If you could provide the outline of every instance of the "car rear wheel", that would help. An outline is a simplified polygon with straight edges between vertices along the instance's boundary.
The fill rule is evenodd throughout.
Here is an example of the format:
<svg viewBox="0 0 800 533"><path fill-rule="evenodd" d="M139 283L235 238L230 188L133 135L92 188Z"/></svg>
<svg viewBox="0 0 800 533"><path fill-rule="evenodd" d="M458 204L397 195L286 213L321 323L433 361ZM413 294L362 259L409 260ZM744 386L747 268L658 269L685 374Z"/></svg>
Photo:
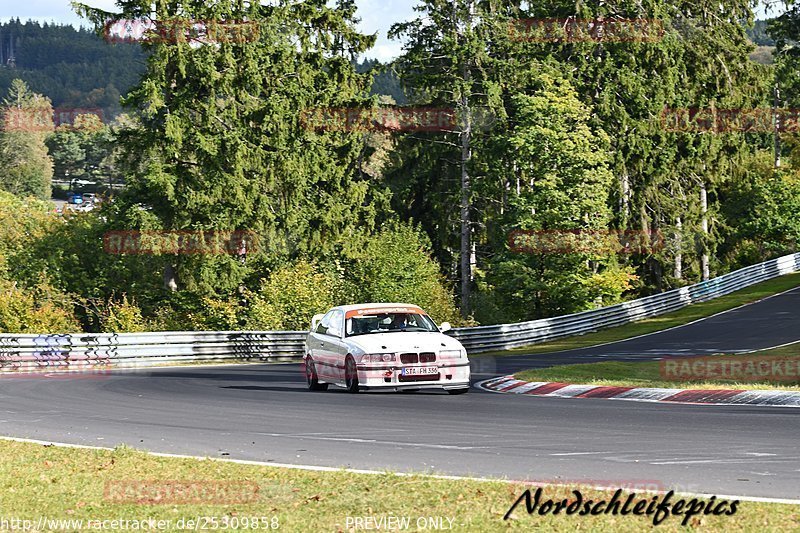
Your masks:
<svg viewBox="0 0 800 533"><path fill-rule="evenodd" d="M359 385L357 371L355 362L352 356L347 356L345 363L345 383L347 391L351 393L357 393L359 390Z"/></svg>
<svg viewBox="0 0 800 533"><path fill-rule="evenodd" d="M452 395L456 395L468 393L470 389L468 388L470 387L465 387L467 388L451 389L447 390L448 393Z"/></svg>
<svg viewBox="0 0 800 533"><path fill-rule="evenodd" d="M328 383L319 383L318 377L313 359L310 356L305 359L305 370L307 381L308 389L312 391L324 391L328 389Z"/></svg>

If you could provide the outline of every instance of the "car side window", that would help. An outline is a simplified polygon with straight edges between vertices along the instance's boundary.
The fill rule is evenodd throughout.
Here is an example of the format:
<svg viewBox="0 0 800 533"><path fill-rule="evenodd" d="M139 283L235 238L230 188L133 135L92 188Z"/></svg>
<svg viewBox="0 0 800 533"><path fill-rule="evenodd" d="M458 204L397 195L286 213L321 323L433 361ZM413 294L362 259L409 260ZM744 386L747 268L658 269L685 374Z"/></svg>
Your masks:
<svg viewBox="0 0 800 533"><path fill-rule="evenodd" d="M330 320L330 325L327 331L327 334L337 337L341 337L344 323L343 316L342 312L336 311L333 315Z"/></svg>
<svg viewBox="0 0 800 533"><path fill-rule="evenodd" d="M315 331L316 333L323 334L329 334L328 331L330 327L330 323L331 319L334 314L334 311L329 311L320 321Z"/></svg>

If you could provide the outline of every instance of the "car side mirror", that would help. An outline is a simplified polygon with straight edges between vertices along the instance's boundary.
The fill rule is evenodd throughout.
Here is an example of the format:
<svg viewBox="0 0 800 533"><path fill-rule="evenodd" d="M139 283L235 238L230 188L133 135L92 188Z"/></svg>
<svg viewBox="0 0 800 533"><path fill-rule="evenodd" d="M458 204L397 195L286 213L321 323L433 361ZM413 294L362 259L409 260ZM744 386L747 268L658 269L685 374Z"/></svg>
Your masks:
<svg viewBox="0 0 800 533"><path fill-rule="evenodd" d="M312 319L310 331L312 331L316 330L317 326L321 320L324 316L324 314L316 314L318 315L314 315Z"/></svg>
<svg viewBox="0 0 800 533"><path fill-rule="evenodd" d="M448 322L443 322L440 326L440 332L444 333L451 330L452 328L451 324Z"/></svg>

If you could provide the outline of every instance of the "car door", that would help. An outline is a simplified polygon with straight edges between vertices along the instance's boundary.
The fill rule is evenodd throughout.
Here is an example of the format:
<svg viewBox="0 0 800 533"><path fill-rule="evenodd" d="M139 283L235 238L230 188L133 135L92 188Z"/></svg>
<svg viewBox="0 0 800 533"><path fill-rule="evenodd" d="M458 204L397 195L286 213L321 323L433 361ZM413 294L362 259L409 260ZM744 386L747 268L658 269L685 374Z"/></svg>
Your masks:
<svg viewBox="0 0 800 533"><path fill-rule="evenodd" d="M337 380L344 382L345 378L345 358L349 351L344 340L344 332L345 320L343 311L337 309L331 318L327 334L330 347L329 351L331 360L334 364Z"/></svg>
<svg viewBox="0 0 800 533"><path fill-rule="evenodd" d="M338 375L336 371L337 359L336 344L332 342L333 338L328 334L331 324L331 320L335 313L332 309L321 319L315 330L311 333L310 337L309 350L314 361L316 370L319 377L324 381L335 380Z"/></svg>

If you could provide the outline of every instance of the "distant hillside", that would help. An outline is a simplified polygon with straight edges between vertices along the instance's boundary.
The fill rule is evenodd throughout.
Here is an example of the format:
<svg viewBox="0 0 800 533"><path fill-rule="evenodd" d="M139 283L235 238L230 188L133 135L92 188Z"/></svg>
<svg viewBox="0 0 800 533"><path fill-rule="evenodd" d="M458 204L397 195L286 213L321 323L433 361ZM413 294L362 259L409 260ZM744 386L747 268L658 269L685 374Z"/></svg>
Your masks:
<svg viewBox="0 0 800 533"><path fill-rule="evenodd" d="M759 20L755 21L754 27L747 30L747 35L753 43L759 46L768 46L773 47L775 46L775 42L767 33L766 29L767 25L771 19L766 20Z"/></svg>
<svg viewBox="0 0 800 533"><path fill-rule="evenodd" d="M20 78L27 82L31 89L50 98L54 107L83 108L102 108L107 121L121 112L119 99L135 85L145 70L146 55L138 45L130 43L109 44L88 29L76 29L69 25L56 25L31 21L21 23L18 19L0 25L0 97L6 93L13 79ZM376 73L372 93L391 95L399 105L406 102L398 79L391 71ZM377 61L368 59L356 65L360 73L380 67Z"/></svg>
<svg viewBox="0 0 800 533"><path fill-rule="evenodd" d="M371 70L375 72L373 79L373 84L371 90L372 94L391 96L397 105L403 105L407 103L407 98L404 92L399 78L392 68L392 65L383 65L376 59L365 59L360 63L356 63L356 70L360 73L366 72Z"/></svg>
<svg viewBox="0 0 800 533"><path fill-rule="evenodd" d="M98 107L103 109L108 120L120 112L119 97L136 84L145 67L145 55L139 46L128 44L109 44L87 29L76 29L68 25L41 24L33 21L22 23L18 19L0 25L0 93L5 94L14 78L20 78L27 82L31 89L50 98L54 107Z"/></svg>

